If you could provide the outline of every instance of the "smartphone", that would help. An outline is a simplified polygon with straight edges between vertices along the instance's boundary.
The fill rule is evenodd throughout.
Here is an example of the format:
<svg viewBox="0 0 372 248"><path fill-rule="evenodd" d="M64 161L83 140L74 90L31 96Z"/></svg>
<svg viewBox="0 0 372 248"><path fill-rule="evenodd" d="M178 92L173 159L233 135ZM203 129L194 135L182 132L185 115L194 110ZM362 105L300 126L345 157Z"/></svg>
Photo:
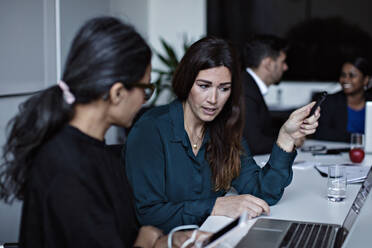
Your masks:
<svg viewBox="0 0 372 248"><path fill-rule="evenodd" d="M313 152L312 155L337 155L345 152L349 152L350 150L351 149L346 147L344 148L340 148L328 149L324 152Z"/></svg>
<svg viewBox="0 0 372 248"><path fill-rule="evenodd" d="M316 104L313 106L309 115L309 117L313 115L318 107L321 105L326 98L328 94L327 93L326 91L325 91L321 93L317 101L316 100Z"/></svg>
<svg viewBox="0 0 372 248"><path fill-rule="evenodd" d="M243 214L232 222L221 229L215 233L207 239L203 241L201 245L197 245L197 247L209 248L214 247L232 234L238 232L243 228L246 227L248 218L248 214L249 213L245 212Z"/></svg>
<svg viewBox="0 0 372 248"><path fill-rule="evenodd" d="M329 154L338 154L346 152L349 152L350 150L350 148L348 147L344 147L346 148L341 148L327 149L326 153Z"/></svg>

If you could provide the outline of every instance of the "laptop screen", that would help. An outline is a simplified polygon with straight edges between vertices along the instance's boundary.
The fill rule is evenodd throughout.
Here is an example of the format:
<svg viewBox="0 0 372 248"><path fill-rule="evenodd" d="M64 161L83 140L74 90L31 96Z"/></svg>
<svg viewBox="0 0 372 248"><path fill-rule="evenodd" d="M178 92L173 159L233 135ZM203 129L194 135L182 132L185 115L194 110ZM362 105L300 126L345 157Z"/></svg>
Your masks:
<svg viewBox="0 0 372 248"><path fill-rule="evenodd" d="M366 101L365 122L365 152L368 153L372 153L372 101L368 101L367 103Z"/></svg>
<svg viewBox="0 0 372 248"><path fill-rule="evenodd" d="M370 192L372 187L372 166L367 176L358 193L345 219L343 224L343 228L347 230L349 232L356 219Z"/></svg>

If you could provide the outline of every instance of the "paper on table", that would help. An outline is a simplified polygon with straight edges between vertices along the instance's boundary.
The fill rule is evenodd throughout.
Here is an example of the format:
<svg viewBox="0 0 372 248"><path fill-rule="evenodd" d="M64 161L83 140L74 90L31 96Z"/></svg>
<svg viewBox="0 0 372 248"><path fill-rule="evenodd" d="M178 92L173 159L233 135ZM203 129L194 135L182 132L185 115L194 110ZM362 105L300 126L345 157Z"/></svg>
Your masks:
<svg viewBox="0 0 372 248"><path fill-rule="evenodd" d="M363 182L365 179L371 167L352 165L348 165L343 167L347 168L346 169L347 182L350 183L356 183ZM327 175L328 175L328 166L316 166L317 169L321 172Z"/></svg>
<svg viewBox="0 0 372 248"><path fill-rule="evenodd" d="M350 161L348 157L349 156L343 156L342 154L336 155L329 154L331 155L326 154L328 155L315 155L312 160L317 164L315 165L323 165L338 164L349 163Z"/></svg>
<svg viewBox="0 0 372 248"><path fill-rule="evenodd" d="M304 169L309 169L314 167L315 166L325 166L327 168L328 165L333 165L334 163L331 164L323 163L314 160L310 161L299 160L294 162L292 168L306 170ZM347 165L356 166L353 164L345 163L344 164L342 160L340 163L337 164L343 165Z"/></svg>
<svg viewBox="0 0 372 248"><path fill-rule="evenodd" d="M293 164L292 168L301 169L308 169L312 168L316 165L314 161L304 161L300 160L302 161L295 161Z"/></svg>

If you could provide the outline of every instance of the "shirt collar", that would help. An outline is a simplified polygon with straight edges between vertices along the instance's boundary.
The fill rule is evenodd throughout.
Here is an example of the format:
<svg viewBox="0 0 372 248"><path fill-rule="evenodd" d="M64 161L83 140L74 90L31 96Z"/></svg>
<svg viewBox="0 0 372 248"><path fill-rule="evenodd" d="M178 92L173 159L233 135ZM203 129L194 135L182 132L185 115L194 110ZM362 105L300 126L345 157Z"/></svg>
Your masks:
<svg viewBox="0 0 372 248"><path fill-rule="evenodd" d="M262 95L266 95L268 92L268 88L267 86L257 74L250 68L246 68L247 72L253 77Z"/></svg>
<svg viewBox="0 0 372 248"><path fill-rule="evenodd" d="M183 145L187 147L188 141L188 139L187 134L184 127L184 113L183 109L182 102L177 99L172 102L171 102L169 106L170 108L170 118L173 125L173 129L174 139L173 141L182 141ZM202 146L209 140L209 131L207 128L205 135L205 137L203 141Z"/></svg>
<svg viewBox="0 0 372 248"><path fill-rule="evenodd" d="M173 125L174 141L182 141L184 136L184 120L182 103L178 100L173 100L175 101L171 102L169 106L170 110L170 118Z"/></svg>

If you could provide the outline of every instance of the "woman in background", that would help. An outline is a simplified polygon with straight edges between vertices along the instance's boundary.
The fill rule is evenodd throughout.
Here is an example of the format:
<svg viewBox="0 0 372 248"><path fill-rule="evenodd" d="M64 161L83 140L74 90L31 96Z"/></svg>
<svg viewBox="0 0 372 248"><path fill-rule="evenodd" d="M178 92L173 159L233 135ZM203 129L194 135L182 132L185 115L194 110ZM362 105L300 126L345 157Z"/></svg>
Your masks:
<svg viewBox="0 0 372 248"><path fill-rule="evenodd" d="M366 59L361 57L357 57L346 61L342 67L339 82L342 87L342 91L336 93L328 96L322 105L322 116L319 120L319 126L314 136L316 139L333 141L350 142L350 133L364 133L365 117L365 102L372 100L372 94L366 94L365 91L371 77L371 69L370 65Z"/></svg>
<svg viewBox="0 0 372 248"><path fill-rule="evenodd" d="M108 128L113 124L129 128L133 118L142 105L152 94L154 88L150 85L151 57L151 50L139 34L131 27L110 16L90 20L80 29L73 42L67 59L62 81L32 97L22 104L19 113L10 121L11 130L4 149L4 163L1 168L0 196L8 202L15 197L24 201L22 213L20 236L20 246L29 248L36 247L78 247L162 247L166 247L166 238L161 238L162 232L154 227L139 227L132 204L132 193L126 179L124 168L119 162L120 156L114 156L105 144L104 136Z"/></svg>
<svg viewBox="0 0 372 248"><path fill-rule="evenodd" d="M219 215L235 218L247 210L251 218L269 212L269 206L278 202L292 178L292 164L296 154L294 144L296 140L316 131L319 109L314 116L307 118L313 103L295 111L281 128L277 141L273 148L270 159L262 169L255 163L245 142L242 142L243 110L242 86L239 76L239 66L234 52L230 44L221 39L208 37L200 40L190 47L181 61L173 78L172 85L177 98L174 102L153 109L145 113L132 129L127 140L125 159L128 178L133 188L136 202L136 212L142 225L154 225L166 232L177 226L188 224L200 224L210 215ZM223 196L233 187L241 195ZM251 118L246 116L247 122Z"/></svg>

